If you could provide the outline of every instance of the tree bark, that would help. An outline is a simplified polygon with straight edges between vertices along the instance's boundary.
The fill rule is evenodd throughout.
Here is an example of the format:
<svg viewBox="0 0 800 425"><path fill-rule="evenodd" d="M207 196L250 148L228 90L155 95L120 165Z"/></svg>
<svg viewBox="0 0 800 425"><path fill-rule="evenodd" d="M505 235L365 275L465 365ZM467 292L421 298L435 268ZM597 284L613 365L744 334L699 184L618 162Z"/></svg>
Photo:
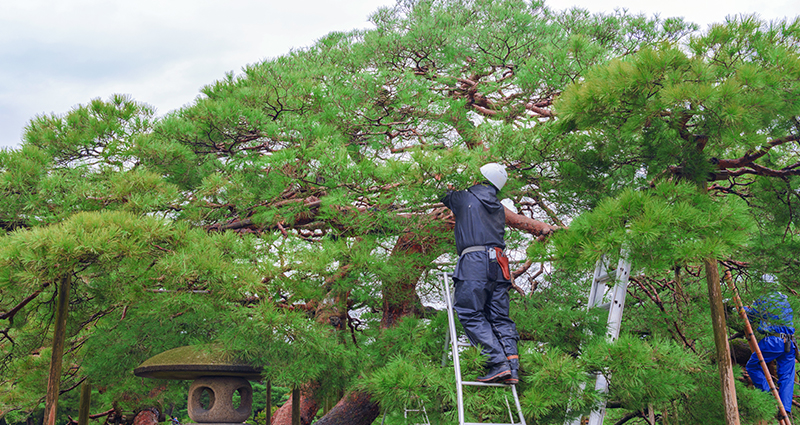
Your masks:
<svg viewBox="0 0 800 425"><path fill-rule="evenodd" d="M309 389L304 389L300 391L299 416L301 425L310 425L314 418L319 408L319 404L314 397L316 387ZM294 410L294 397L291 397L288 401L275 412L271 419L271 425L292 425L292 414Z"/></svg>
<svg viewBox="0 0 800 425"><path fill-rule="evenodd" d="M291 421L292 425L301 425L300 412L301 403L300 399L301 397L299 388L292 389L291 402Z"/></svg>
<svg viewBox="0 0 800 425"><path fill-rule="evenodd" d="M379 405L371 401L369 394L362 392L353 392L345 396L330 412L314 424L317 425L371 425L375 419L380 415Z"/></svg>
<svg viewBox="0 0 800 425"><path fill-rule="evenodd" d="M393 266L401 268L403 272L393 276L388 276L382 279L383 316L381 322L381 328L388 328L394 326L403 317L420 313L421 303L416 292L416 284L433 259L443 253L439 251L434 252L430 249L439 245L436 232L429 232L422 229L416 229L416 231L409 231L399 237L393 248L390 259ZM453 229L452 221L447 218L452 217L452 213L446 208L438 208L428 215L430 222L441 227L438 229L444 231ZM416 263L409 261L419 259ZM429 260L418 258L422 256Z"/></svg>
<svg viewBox="0 0 800 425"><path fill-rule="evenodd" d="M87 379L82 382L81 387L80 399L79 404L79 414L78 425L88 425L90 404L91 386L88 379Z"/></svg>
<svg viewBox="0 0 800 425"><path fill-rule="evenodd" d="M133 421L133 425L158 425L159 413L155 408L150 408L143 410L136 415Z"/></svg>
<svg viewBox="0 0 800 425"><path fill-rule="evenodd" d="M59 281L52 346L52 350L46 397L44 420L43 421L44 425L55 425L63 359L63 354L66 336L66 325L68 313L70 282L71 278L69 274L64 274Z"/></svg>
<svg viewBox="0 0 800 425"><path fill-rule="evenodd" d="M416 284L423 272L425 266L413 267L407 267L410 259L417 255L422 255L427 248L419 241L421 235L413 233L407 233L399 237L391 255L390 261L394 266L403 268L405 272L382 279L383 316L381 322L381 328L391 328L401 319L406 316L413 315L420 303L416 290Z"/></svg>
<svg viewBox="0 0 800 425"><path fill-rule="evenodd" d="M506 225L513 228L524 231L536 237L538 241L542 242L552 233L556 230L560 229L560 227L551 225L528 217L522 214L517 214L505 207L505 215Z"/></svg>
<svg viewBox="0 0 800 425"><path fill-rule="evenodd" d="M736 396L735 385L727 336L725 313L722 298L717 260L713 258L704 259L711 312L718 366L720 376L726 425L740 425Z"/></svg>

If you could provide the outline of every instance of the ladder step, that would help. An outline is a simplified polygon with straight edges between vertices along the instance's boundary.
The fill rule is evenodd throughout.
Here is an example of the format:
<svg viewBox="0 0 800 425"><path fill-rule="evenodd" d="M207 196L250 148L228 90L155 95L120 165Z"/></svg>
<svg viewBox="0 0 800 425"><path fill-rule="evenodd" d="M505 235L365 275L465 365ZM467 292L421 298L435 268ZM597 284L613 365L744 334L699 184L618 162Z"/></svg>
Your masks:
<svg viewBox="0 0 800 425"><path fill-rule="evenodd" d="M464 422L464 425L519 425L521 424L517 422L513 423L493 423L481 422L477 423L469 422Z"/></svg>
<svg viewBox="0 0 800 425"><path fill-rule="evenodd" d="M610 310L610 307L611 303L605 303L598 305L594 306L594 308L597 308L606 310Z"/></svg>
<svg viewBox="0 0 800 425"><path fill-rule="evenodd" d="M476 386L499 387L513 387L514 385L515 384L495 383L489 383L474 381L462 381L462 386Z"/></svg>

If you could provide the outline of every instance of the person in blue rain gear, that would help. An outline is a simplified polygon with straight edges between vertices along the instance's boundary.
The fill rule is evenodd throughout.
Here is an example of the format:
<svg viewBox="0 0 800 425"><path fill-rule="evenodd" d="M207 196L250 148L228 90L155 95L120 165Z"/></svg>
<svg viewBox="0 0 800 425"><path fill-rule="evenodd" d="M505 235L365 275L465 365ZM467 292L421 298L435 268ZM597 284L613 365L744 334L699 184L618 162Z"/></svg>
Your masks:
<svg viewBox="0 0 800 425"><path fill-rule="evenodd" d="M787 413L791 412L795 370L795 353L797 348L794 340L793 311L785 294L775 291L755 301L751 307L745 307L750 322L757 325L756 334L762 336L758 345L766 364L776 359L778 379L777 385L780 398ZM768 383L758 359L757 355L754 351L745 367L751 380L755 386L763 391L770 391Z"/></svg>
<svg viewBox="0 0 800 425"><path fill-rule="evenodd" d="M448 190L442 201L455 215L455 242L459 258L453 275L454 287L454 308L472 345L479 346L483 354L488 356L485 375L476 379L481 382L498 382L517 384L519 377L519 360L517 344L519 338L515 323L509 318L509 289L511 285L508 258L504 255L505 210L496 196L508 180L505 167L496 163L490 163L481 167L480 172L488 180L464 190Z"/></svg>

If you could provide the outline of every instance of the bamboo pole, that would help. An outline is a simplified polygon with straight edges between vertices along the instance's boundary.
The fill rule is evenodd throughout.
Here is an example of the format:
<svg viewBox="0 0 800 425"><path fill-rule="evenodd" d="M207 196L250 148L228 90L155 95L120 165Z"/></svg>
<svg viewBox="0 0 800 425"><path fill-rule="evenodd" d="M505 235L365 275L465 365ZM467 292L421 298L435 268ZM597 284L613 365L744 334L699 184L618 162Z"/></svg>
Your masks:
<svg viewBox="0 0 800 425"><path fill-rule="evenodd" d="M44 425L55 425L60 384L64 349L66 334L66 325L68 313L70 282L70 275L66 274L61 277L58 287L57 301L54 324L51 358L46 397L44 420L43 421Z"/></svg>
<svg viewBox="0 0 800 425"><path fill-rule="evenodd" d="M725 272L724 279L733 291L733 296L737 309L745 324L745 333L751 350L756 354L769 386L770 390L777 402L779 413L779 424L791 425L789 417L784 407L777 389L774 383L770 372L761 352L756 338L745 311L737 288L731 276L730 272Z"/></svg>

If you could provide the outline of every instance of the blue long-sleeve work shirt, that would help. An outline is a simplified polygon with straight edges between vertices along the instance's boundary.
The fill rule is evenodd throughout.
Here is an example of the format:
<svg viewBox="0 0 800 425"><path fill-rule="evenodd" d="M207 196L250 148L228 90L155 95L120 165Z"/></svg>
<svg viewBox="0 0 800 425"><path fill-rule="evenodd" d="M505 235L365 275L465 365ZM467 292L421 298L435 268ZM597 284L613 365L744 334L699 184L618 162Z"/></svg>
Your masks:
<svg viewBox="0 0 800 425"><path fill-rule="evenodd" d="M793 311L791 306L788 302L787 296L779 292L775 292L767 295L756 300L751 307L744 307L749 319L752 323L757 324L757 332L764 334L782 333L787 334L794 334L795 330L793 323Z"/></svg>

